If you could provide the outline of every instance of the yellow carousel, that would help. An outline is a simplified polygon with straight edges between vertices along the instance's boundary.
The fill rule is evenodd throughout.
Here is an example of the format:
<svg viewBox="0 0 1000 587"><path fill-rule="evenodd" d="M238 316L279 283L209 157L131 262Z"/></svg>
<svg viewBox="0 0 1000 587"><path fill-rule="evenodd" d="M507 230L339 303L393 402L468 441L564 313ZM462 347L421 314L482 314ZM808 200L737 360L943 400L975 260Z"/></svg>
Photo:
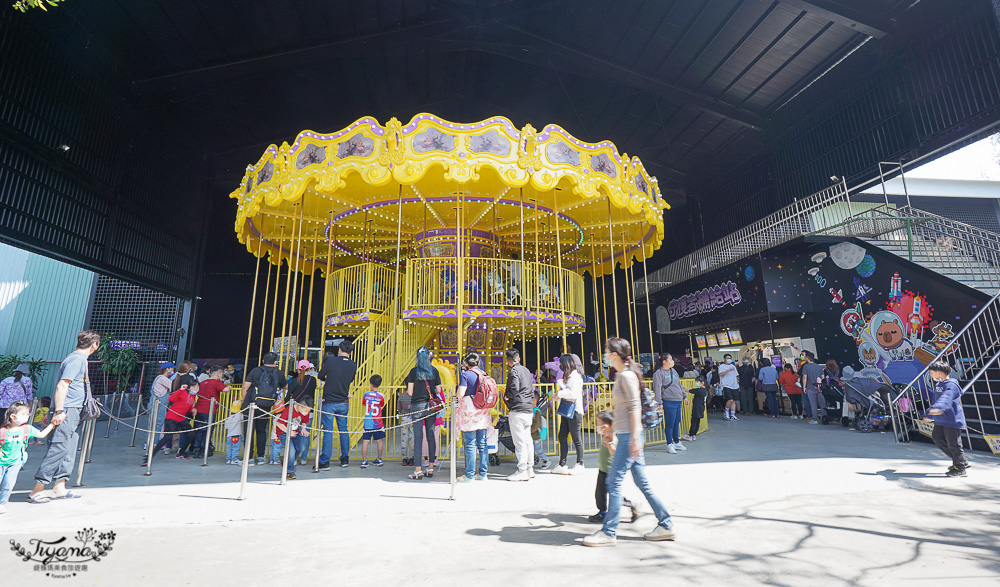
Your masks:
<svg viewBox="0 0 1000 587"><path fill-rule="evenodd" d="M577 343L582 354L585 334L599 350L608 334L635 332L639 319L650 320L648 307L640 315L631 299L621 317L613 300L631 298L630 287L618 292L612 272L618 265L630 279L660 245L664 235L663 210L669 208L639 159L621 154L612 142L585 143L556 125L516 128L507 118L497 117L471 124L454 123L422 113L404 125L394 117L383 125L368 116L335 133L301 132L291 145L269 146L255 164L248 166L239 188L230 195L239 202L235 228L238 238L258 260L250 328L261 334L261 348L246 350L248 365L268 349L278 352L284 369L307 354L313 285L318 270L325 279L322 339L352 338L358 367L352 398L361 398L371 374L381 374L390 404L422 345L432 349L446 382L453 381L458 357L473 350L481 354L483 367L502 385L505 379L504 351L514 345L541 364ZM594 298L595 324L585 323L587 294ZM631 341L637 353L654 350L650 339ZM351 401L351 415L361 416L361 404ZM583 273L592 275L590 292L585 291Z"/></svg>

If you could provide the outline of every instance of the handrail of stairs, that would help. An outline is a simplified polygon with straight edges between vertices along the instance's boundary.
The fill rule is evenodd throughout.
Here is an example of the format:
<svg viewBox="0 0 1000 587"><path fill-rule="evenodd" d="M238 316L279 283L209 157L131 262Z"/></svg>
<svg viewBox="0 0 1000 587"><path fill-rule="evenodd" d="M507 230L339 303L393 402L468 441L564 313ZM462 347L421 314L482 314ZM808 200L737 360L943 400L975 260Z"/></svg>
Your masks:
<svg viewBox="0 0 1000 587"><path fill-rule="evenodd" d="M1000 332L997 332L997 326L1000 321L1000 292L978 311L974 317L958 332L948 342L907 385L890 399L889 408L896 442L908 441L910 431L916 428L916 421L919 415L918 403L926 400L926 389L917 386L926 376L930 364L951 354L958 356L962 353L980 351L988 349L995 350L1000 342ZM975 360L969 364L958 363L957 366L965 371L977 371L984 370L982 365L977 365ZM900 400L905 397L909 404L905 412L899 409Z"/></svg>
<svg viewBox="0 0 1000 587"><path fill-rule="evenodd" d="M963 395L970 390L986 371L986 370L1000 359L1000 349L992 356L961 390ZM982 410L979 401L974 389L973 390L973 400L977 414L977 420L983 423ZM967 424L966 429L966 437L971 447L971 431L985 436L985 430L976 430ZM995 419L997 418L998 410L992 398L992 394L990 394L990 400Z"/></svg>

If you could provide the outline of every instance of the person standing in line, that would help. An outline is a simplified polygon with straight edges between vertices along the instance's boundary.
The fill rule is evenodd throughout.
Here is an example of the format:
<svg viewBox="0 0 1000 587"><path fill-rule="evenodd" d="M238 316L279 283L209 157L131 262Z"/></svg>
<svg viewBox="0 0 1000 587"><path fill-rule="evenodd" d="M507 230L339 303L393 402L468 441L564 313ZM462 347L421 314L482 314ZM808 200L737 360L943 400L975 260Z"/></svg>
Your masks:
<svg viewBox="0 0 1000 587"><path fill-rule="evenodd" d="M741 365L737 368L739 389L739 399L737 408L739 412L745 415L753 415L754 385L756 380L754 367L750 363L750 359L745 357L741 361Z"/></svg>
<svg viewBox="0 0 1000 587"><path fill-rule="evenodd" d="M345 339L339 343L337 357L330 357L325 360L317 376L318 380L324 382L322 410L321 414L322 438L322 451L316 472L329 470L332 456L333 427L335 422L339 433L340 455L340 465L342 469L349 466L350 435L348 429L349 395L350 387L357 373L357 364L349 357L354 349L353 343Z"/></svg>
<svg viewBox="0 0 1000 587"><path fill-rule="evenodd" d="M305 397L302 402L289 402L285 407L275 423L274 433L280 437L280 443L283 447L285 442L289 442L288 462L286 469L286 479L293 480L297 478L295 471L297 463L305 460L309 447L309 427L314 401L312 397Z"/></svg>
<svg viewBox="0 0 1000 587"><path fill-rule="evenodd" d="M152 440L147 436L147 445L151 441L155 444L162 436L167 408L167 399L171 393L172 383L171 379L175 370L175 366L169 362L161 362L159 373L154 379L151 385L150 392L150 401L158 400L156 418L156 425L154 431Z"/></svg>
<svg viewBox="0 0 1000 587"><path fill-rule="evenodd" d="M779 376L776 369L770 362L766 362L761 367L757 375L757 379L761 384L761 390L767 399L769 409L770 413L768 417L775 418L779 418L778 389L778 382Z"/></svg>
<svg viewBox="0 0 1000 587"><path fill-rule="evenodd" d="M639 366L631 359L632 350L630 344L622 338L612 337L605 342L605 358L614 366L618 374L613 387L614 411L614 423L612 429L605 433L603 441L610 446L617 435L617 446L607 478L607 486L609 497L608 508L602 528L583 539L583 545L593 547L614 546L623 503L622 484L626 473L631 471L635 484L645 497L657 519L657 526L643 537L648 541L675 540L672 520L665 506L653 492L645 472L645 463L643 454L644 432L641 421L642 408L640 399L642 376Z"/></svg>
<svg viewBox="0 0 1000 587"><path fill-rule="evenodd" d="M231 405L231 413L225 421L225 425L226 435L228 439L227 443L226 464L235 465L242 465L242 461L240 458L240 440L243 434L244 422L239 400L234 400Z"/></svg>
<svg viewBox="0 0 1000 587"><path fill-rule="evenodd" d="M76 460L81 412L86 398L89 385L88 358L99 348L101 337L97 331L85 330L77 335L77 348L59 365L50 421L55 427L51 434L46 452L35 475L36 484L27 498L30 503L40 504L55 500L76 498L81 496L67 491L65 484L71 474ZM51 482L52 488L50 496L40 495Z"/></svg>
<svg viewBox="0 0 1000 587"><path fill-rule="evenodd" d="M803 419L803 408L802 389L800 379L795 373L793 367L790 363L786 363L783 368L783 372L780 375L778 381L783 387L790 401L792 414L791 419L795 420L799 420Z"/></svg>
<svg viewBox="0 0 1000 587"><path fill-rule="evenodd" d="M934 401L922 421L934 423L932 438L936 446L947 456L952 459L952 464L946 471L947 477L965 477L969 462L964 453L961 434L967 428L961 396L963 395L961 387L955 379L951 377L951 367L944 361L939 360L931 363L928 368L929 375L935 384Z"/></svg>
<svg viewBox="0 0 1000 587"><path fill-rule="evenodd" d="M664 354L661 359L660 368L654 373L652 381L653 392L661 403L664 415L664 428L667 441L667 452L674 455L679 450L687 450L681 441L680 430L682 410L682 406L689 404L687 392L673 368L674 364L672 355Z"/></svg>
<svg viewBox="0 0 1000 587"><path fill-rule="evenodd" d="M469 352L463 360L463 369L457 391L459 404L457 420L465 449L465 474L457 480L461 482L468 482L474 480L486 480L488 472L488 458L487 435L492 423L488 408L476 408L472 400L480 392L479 387L480 379L487 374L479 369L480 358L477 352Z"/></svg>
<svg viewBox="0 0 1000 587"><path fill-rule="evenodd" d="M551 472L555 474L571 474L571 469L567 468L568 452L568 437L572 437L576 455L575 466L572 470L572 474L579 474L585 471L582 437L582 423L584 415L583 398L583 379L579 364L574 355L565 354L560 357L560 365L563 375L556 383L556 398L560 401L574 402L573 416L568 418L560 415L558 433L560 452L559 464Z"/></svg>
<svg viewBox="0 0 1000 587"><path fill-rule="evenodd" d="M371 440L375 440L377 451L377 457L373 463L377 468L383 466L383 459L386 435L382 410L386 403L384 394L379 391L383 380L380 375L374 374L369 378L370 390L363 395L364 416L361 453L362 459L360 467L366 469L369 465L368 457Z"/></svg>
<svg viewBox="0 0 1000 587"><path fill-rule="evenodd" d="M738 372L737 368L733 363L731 354L724 354L724 360L723 364L719 365L718 372L721 385L723 390L724 406L724 414L726 420L736 421L740 420L736 417L737 404L739 397L739 391Z"/></svg>
<svg viewBox="0 0 1000 587"><path fill-rule="evenodd" d="M517 459L517 471L507 477L507 481L527 481L534 476L533 466L534 462L534 449L531 435L532 413L536 400L530 371L520 363L520 352L514 348L506 350L506 363L510 369L505 390L504 399L509 411L508 420Z"/></svg>
<svg viewBox="0 0 1000 587"><path fill-rule="evenodd" d="M218 412L218 407L221 395L228 389L222 380L224 373L224 368L220 366L214 366L209 369L208 378L199 382L200 386L195 406L196 412L194 419L197 428L208 425L210 411L213 419L213 429L218 423L214 419ZM194 432L194 444L193 451L195 455L203 454L206 440L208 438L209 446L208 456L213 456L216 448L211 441L211 427L204 430L198 430Z"/></svg>
<svg viewBox="0 0 1000 587"><path fill-rule="evenodd" d="M705 417L705 410L708 392L706 379L703 376L699 375L695 377L696 387L690 390L693 396L691 419L689 433L681 437L685 440L695 441L699 432L701 420Z"/></svg>
<svg viewBox="0 0 1000 587"><path fill-rule="evenodd" d="M413 454L414 470L408 477L415 480L421 479L425 476L433 477L437 451L434 430L438 414L430 409L432 393L439 397L444 393L439 372L431 363L430 349L423 346L417 350L416 365L406 377L406 392L410 397L414 436ZM425 436L427 441L426 455L428 459L426 474L422 468Z"/></svg>
<svg viewBox="0 0 1000 587"><path fill-rule="evenodd" d="M813 424L819 424L821 420L826 414L826 405L825 398L822 394L820 388L823 376L823 368L815 362L815 355L810 351L804 351L806 362L802 366L800 373L802 381L802 387L806 394L812 416L808 423Z"/></svg>
<svg viewBox="0 0 1000 587"><path fill-rule="evenodd" d="M693 365L688 365L687 369L683 372L683 378L696 378L700 376L699 370Z"/></svg>
<svg viewBox="0 0 1000 587"><path fill-rule="evenodd" d="M4 379L0 384L0 409L6 410L6 409L19 401L31 406L34 398L33 393L33 384L32 380L29 376L30 368L26 363L21 363L14 370L13 375Z"/></svg>
<svg viewBox="0 0 1000 587"><path fill-rule="evenodd" d="M167 417L165 423L165 434L150 453L154 458L158 451L171 441L174 436L179 437L179 445L176 460L190 460L190 450L193 445L195 433L191 429L189 418L198 416L195 404L199 388L199 383L193 374L187 374L178 389L172 393L169 399L169 405ZM141 466L146 467L148 464L147 455L144 454Z"/></svg>
<svg viewBox="0 0 1000 587"><path fill-rule="evenodd" d="M246 417L247 430L244 435L245 441L256 449L256 461L246 463L250 465L263 465L267 459L267 448L269 441L270 415L278 398L280 390L284 388L285 380L277 366L278 353L268 352L261 359L262 365L253 369L247 374L241 389L241 410L249 414L249 407L252 402L256 406L251 429L250 416ZM189 375L176 378L175 385L179 380L183 384L185 378L194 378Z"/></svg>

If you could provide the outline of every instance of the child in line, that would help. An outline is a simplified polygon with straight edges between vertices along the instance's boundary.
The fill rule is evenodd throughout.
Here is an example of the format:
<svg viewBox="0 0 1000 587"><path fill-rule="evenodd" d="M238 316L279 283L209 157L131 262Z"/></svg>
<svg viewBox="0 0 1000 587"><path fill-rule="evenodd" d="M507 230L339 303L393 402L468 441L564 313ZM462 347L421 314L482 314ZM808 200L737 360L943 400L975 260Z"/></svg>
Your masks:
<svg viewBox="0 0 1000 587"><path fill-rule="evenodd" d="M234 400L231 406L231 414L225 421L225 428L228 439L226 457L226 464L237 465L242 465L242 461L240 458L240 442L243 432L243 414L240 409L241 405L239 400Z"/></svg>
<svg viewBox="0 0 1000 587"><path fill-rule="evenodd" d="M537 468L541 470L549 469L550 462L542 445L542 441L547 439L548 428L547 423L547 419L542 414L542 409L536 406L533 410L533 418L530 430L534 448L534 453L539 460Z"/></svg>
<svg viewBox="0 0 1000 587"><path fill-rule="evenodd" d="M296 479L295 468L299 458L304 458L309 449L309 425L311 418L311 413L314 403L313 398L307 395L299 401L294 401L294 414L291 402L285 408L277 420L275 426L275 431L278 435L278 442L283 446L285 442L290 442L287 469L286 479Z"/></svg>
<svg viewBox="0 0 1000 587"><path fill-rule="evenodd" d="M396 401L399 420L400 453L402 457L401 462L402 466L413 466L413 449L414 439L413 424L411 412L411 396L404 391L406 390L402 390L398 393Z"/></svg>
<svg viewBox="0 0 1000 587"><path fill-rule="evenodd" d="M49 413L51 405L51 397L43 397L39 399L39 405L36 409L32 422L35 428L41 429L48 425L49 421ZM44 441L36 438L28 442L29 445L41 445L45 444Z"/></svg>
<svg viewBox="0 0 1000 587"><path fill-rule="evenodd" d="M361 469L369 466L368 458L370 442L373 438L376 442L378 457L373 464L378 467L383 466L383 459L386 434L385 434L382 410L385 404L385 396L379 391L382 381L381 375L375 374L370 379L371 390L364 394L363 399L365 412L364 421L364 431L362 437L362 458Z"/></svg>
<svg viewBox="0 0 1000 587"><path fill-rule="evenodd" d="M692 407L689 433L682 435L682 440L692 441L696 440L702 419L705 415L705 407L708 394L707 382L704 376L699 375L695 377L696 387L689 390L693 396L691 405Z"/></svg>
<svg viewBox="0 0 1000 587"><path fill-rule="evenodd" d="M6 513L6 504L15 485L18 473L27 460L26 442L33 438L45 438L55 427L50 423L41 431L28 424L30 413L30 407L20 400L7 408L0 432L0 514Z"/></svg>
<svg viewBox="0 0 1000 587"><path fill-rule="evenodd" d="M175 436L179 437L179 446L176 460L191 460L188 452L193 445L194 437L188 419L198 413L195 408L196 398L200 385L196 378L189 374L181 376L183 381L176 390L168 398L169 404L164 423L164 435L156 444L152 453L154 457L158 452L169 444ZM145 455L141 466L147 466L147 459Z"/></svg>
<svg viewBox="0 0 1000 587"><path fill-rule="evenodd" d="M617 444L617 437L616 435L609 445L602 442L599 452L598 459L599 469L595 491L595 496L598 512L588 518L588 521L603 524L607 509L608 494L607 487L607 477ZM613 425L613 418L610 411L602 411L596 417L596 433L603 439L605 431ZM638 512L636 506L628 499L623 497L623 505L631 510L631 522L635 522L638 518Z"/></svg>

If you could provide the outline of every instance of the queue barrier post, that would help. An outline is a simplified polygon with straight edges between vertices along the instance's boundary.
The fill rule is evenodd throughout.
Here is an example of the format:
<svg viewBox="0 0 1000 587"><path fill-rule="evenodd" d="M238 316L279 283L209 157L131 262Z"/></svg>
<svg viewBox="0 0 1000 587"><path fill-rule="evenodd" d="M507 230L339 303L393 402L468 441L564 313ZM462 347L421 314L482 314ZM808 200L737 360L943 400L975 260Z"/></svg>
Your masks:
<svg viewBox="0 0 1000 587"><path fill-rule="evenodd" d="M134 422L132 426L133 430L129 447L135 447L135 440L138 429L138 423L140 412L141 402L142 398L141 394L138 394Z"/></svg>
<svg viewBox="0 0 1000 587"><path fill-rule="evenodd" d="M110 433L113 422L114 416L114 410L115 404L119 394L115 394L111 396L111 402L107 413L108 415L108 420L105 438L109 438Z"/></svg>
<svg viewBox="0 0 1000 587"><path fill-rule="evenodd" d="M149 432L147 436L146 449L146 471L143 476L151 476L151 466L154 448L156 444L155 433L155 428L157 420L159 408L159 398L155 398L152 406L148 423L149 428Z"/></svg>
<svg viewBox="0 0 1000 587"><path fill-rule="evenodd" d="M211 433L213 425L213 421L215 410L216 399L212 398L210 401L210 406L209 410L207 427L205 432L205 436L203 458L203 462L201 466L208 466L208 455L211 442Z"/></svg>
<svg viewBox="0 0 1000 587"><path fill-rule="evenodd" d="M87 442L84 451L84 462L89 464L92 459L92 451L94 438L96 430L97 420L91 420L92 424L87 435Z"/></svg>
<svg viewBox="0 0 1000 587"><path fill-rule="evenodd" d="M283 460L281 470L281 478L279 484L281 485L285 485L287 481L287 474L288 462L292 440L290 426L290 422L294 414L295 400L290 398L288 404L289 415L286 420L285 435L283 450ZM277 429L277 421L275 426Z"/></svg>
<svg viewBox="0 0 1000 587"><path fill-rule="evenodd" d="M322 427L323 403L324 403L322 397L318 401L318 412L320 416L319 421L319 426L313 426L317 429L316 440L316 451L313 472L315 473L319 472L319 462L321 454L322 445L324 434Z"/></svg>
<svg viewBox="0 0 1000 587"><path fill-rule="evenodd" d="M245 438L245 453L241 473L240 494L237 500L246 500L245 491L247 479L249 463L251 456L253 433L254 430L253 423L256 406L255 402L251 401L248 408L248 417Z"/></svg>
<svg viewBox="0 0 1000 587"><path fill-rule="evenodd" d="M84 425L82 434L80 436L78 444L78 450L81 450L80 462L77 469L77 477L74 486L78 487L82 486L82 482L85 466L88 461L86 457L87 455L86 451L91 431L95 425L96 420L88 420Z"/></svg>

